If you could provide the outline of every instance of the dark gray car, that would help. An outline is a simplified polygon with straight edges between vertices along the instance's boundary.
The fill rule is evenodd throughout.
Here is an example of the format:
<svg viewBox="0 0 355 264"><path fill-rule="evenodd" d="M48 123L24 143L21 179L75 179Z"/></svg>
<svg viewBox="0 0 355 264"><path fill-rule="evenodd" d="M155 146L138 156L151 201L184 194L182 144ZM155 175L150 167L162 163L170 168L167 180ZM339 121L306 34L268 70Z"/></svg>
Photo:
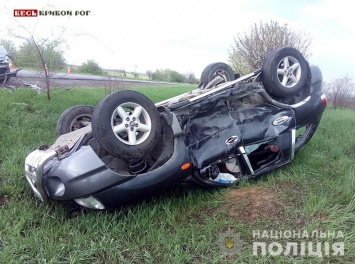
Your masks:
<svg viewBox="0 0 355 264"><path fill-rule="evenodd" d="M0 81L3 81L4 84L10 77L15 77L20 69L15 69L17 70L11 69L11 61L8 53L6 49L2 46L0 46Z"/></svg>
<svg viewBox="0 0 355 264"><path fill-rule="evenodd" d="M154 104L146 97L138 92L126 90L111 94L102 100L95 108L90 106L74 106L64 112L58 122L57 132L60 136L51 147L41 147L28 155L25 162L25 172L26 178L36 196L43 201L53 200L94 209L110 209L148 197L183 183L197 185L208 188L229 186L238 182L243 178L255 178L292 162L296 153L309 141L316 131L326 106L326 98L322 91L322 74L318 67L309 65L297 50L290 48L284 48L273 51L266 59L262 68L242 77L235 75L230 67L223 63L214 63L207 66L202 74L199 88L185 94Z"/></svg>

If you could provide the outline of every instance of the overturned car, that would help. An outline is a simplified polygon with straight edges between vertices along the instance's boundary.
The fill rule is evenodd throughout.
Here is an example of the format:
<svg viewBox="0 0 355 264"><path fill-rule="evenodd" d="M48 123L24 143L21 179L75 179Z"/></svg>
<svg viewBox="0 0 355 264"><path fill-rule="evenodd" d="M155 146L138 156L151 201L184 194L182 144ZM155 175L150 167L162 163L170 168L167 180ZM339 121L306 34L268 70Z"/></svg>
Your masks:
<svg viewBox="0 0 355 264"><path fill-rule="evenodd" d="M203 71L199 88L176 97L154 104L145 96L135 91L119 91L104 98L95 108L90 106L74 106L63 113L58 121L57 131L60 136L51 147L41 147L28 155L25 162L25 172L26 178L36 196L43 201L54 200L94 209L110 209L134 202L183 183L193 184L208 188L229 186L238 183L243 177L254 178L290 163L294 158L295 153L309 141L316 131L326 106L326 98L322 91L322 75L318 67L309 65L300 53L292 48L281 48L270 53L265 60L262 68L242 77L235 75L230 67L223 63L214 63L207 66Z"/></svg>

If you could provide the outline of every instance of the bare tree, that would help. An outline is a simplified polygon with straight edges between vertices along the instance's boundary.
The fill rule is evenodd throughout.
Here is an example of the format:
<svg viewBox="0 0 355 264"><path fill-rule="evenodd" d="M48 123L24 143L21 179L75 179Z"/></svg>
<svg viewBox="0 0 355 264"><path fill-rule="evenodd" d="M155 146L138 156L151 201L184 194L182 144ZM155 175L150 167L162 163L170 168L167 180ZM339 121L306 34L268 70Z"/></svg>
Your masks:
<svg viewBox="0 0 355 264"><path fill-rule="evenodd" d="M341 78L335 79L329 82L325 82L323 86L323 90L324 90L331 103L334 108L340 108L340 109L348 107L351 102L351 98L353 94L354 96L355 90L355 86L351 78L346 75L345 76Z"/></svg>
<svg viewBox="0 0 355 264"><path fill-rule="evenodd" d="M19 47L16 58L17 60L17 66L21 67L28 68L35 70L43 70L43 68L38 51L38 48L42 56L44 61L48 68L52 72L63 70L66 66L66 62L64 57L61 40L55 39L42 39L38 38L34 41L26 41L21 45Z"/></svg>
<svg viewBox="0 0 355 264"><path fill-rule="evenodd" d="M32 40L35 46L39 56L41 63L45 76L46 83L47 97L49 101L51 99L50 86L50 77L48 69L46 65L42 54L32 34L31 36Z"/></svg>
<svg viewBox="0 0 355 264"><path fill-rule="evenodd" d="M260 21L259 25L255 23L252 27L250 31L243 34L238 34L236 38L234 38L234 44L229 52L229 62L234 70L239 73L244 74L262 67L262 64L265 58L271 51L281 47L292 47L297 49L307 58L311 55L308 50L311 43L311 38L305 32L292 30L287 24L281 25L275 21L271 21L268 23L264 23Z"/></svg>
<svg viewBox="0 0 355 264"><path fill-rule="evenodd" d="M54 71L58 69L64 65L65 61L63 56L62 51L58 51L58 47L62 45L65 41L60 37L53 40L43 39L36 38L34 34L22 24L18 22L18 29L16 30L8 28L8 32L10 36L20 39L24 40L26 43L22 46L33 51L29 51L32 56L28 56L30 60L32 65L39 68L44 75L46 87L47 97L49 101L51 98L51 88L50 84L51 76L55 74ZM17 53L18 60L20 60L20 55L21 49ZM63 27L61 34L66 30ZM38 41L42 43L38 45Z"/></svg>
<svg viewBox="0 0 355 264"><path fill-rule="evenodd" d="M117 91L118 91L122 90L127 89L127 83L125 83L122 79L108 76L106 76L105 79L104 83L105 89L106 94L111 94Z"/></svg>

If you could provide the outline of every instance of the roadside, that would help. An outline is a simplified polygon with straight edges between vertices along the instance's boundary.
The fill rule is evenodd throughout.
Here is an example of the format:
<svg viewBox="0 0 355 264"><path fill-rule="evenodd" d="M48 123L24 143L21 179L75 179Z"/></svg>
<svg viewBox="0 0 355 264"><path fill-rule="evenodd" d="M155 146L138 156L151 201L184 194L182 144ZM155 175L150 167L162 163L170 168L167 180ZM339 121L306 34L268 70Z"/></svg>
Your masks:
<svg viewBox="0 0 355 264"><path fill-rule="evenodd" d="M50 86L53 88L62 88L85 87L117 87L138 86L145 85L143 86L160 85L191 85L189 84L173 83L152 81L148 80L141 80L121 78L106 76L87 75L81 74L74 74L59 73L53 74L50 78ZM44 76L40 74L31 71L25 70L20 70L16 77L10 78L4 86L0 86L0 88L10 89L27 88L27 87L35 89L45 89L46 85L46 81Z"/></svg>

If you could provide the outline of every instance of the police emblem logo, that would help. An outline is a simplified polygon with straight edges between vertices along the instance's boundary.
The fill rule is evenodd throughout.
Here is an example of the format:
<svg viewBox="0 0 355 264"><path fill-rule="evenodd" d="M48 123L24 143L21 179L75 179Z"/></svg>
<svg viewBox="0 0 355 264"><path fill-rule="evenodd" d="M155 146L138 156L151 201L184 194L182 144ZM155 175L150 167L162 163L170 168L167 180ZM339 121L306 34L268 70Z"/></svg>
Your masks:
<svg viewBox="0 0 355 264"><path fill-rule="evenodd" d="M231 249L234 247L234 237L225 237L225 244L226 248Z"/></svg>
<svg viewBox="0 0 355 264"><path fill-rule="evenodd" d="M235 233L230 230L228 230L228 231L224 233L220 233L219 239L218 241L218 245L221 253L223 253L227 255L233 255L237 254L240 249L242 244L242 240L240 238L240 233Z"/></svg>

